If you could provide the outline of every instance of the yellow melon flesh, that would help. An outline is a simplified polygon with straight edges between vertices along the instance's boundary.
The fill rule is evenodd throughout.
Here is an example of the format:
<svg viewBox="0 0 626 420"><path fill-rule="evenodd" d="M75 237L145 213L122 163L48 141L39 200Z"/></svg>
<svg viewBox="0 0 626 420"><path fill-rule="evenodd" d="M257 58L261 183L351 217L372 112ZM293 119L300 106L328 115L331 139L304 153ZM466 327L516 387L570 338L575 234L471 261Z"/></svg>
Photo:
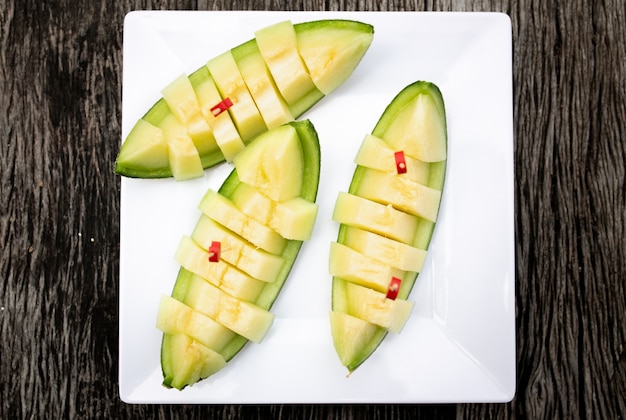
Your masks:
<svg viewBox="0 0 626 420"><path fill-rule="evenodd" d="M211 109L223 101L219 91L206 66L198 70L198 75L193 86L200 104L202 113L212 130L215 140L223 155L228 162L232 161L239 152L246 147L228 112L222 112L216 116Z"/></svg>
<svg viewBox="0 0 626 420"><path fill-rule="evenodd" d="M356 317L384 328L393 333L399 333L410 316L414 303L399 298L394 300L386 298L386 292L381 292L349 282L346 285L347 294L348 314L352 315Z"/></svg>
<svg viewBox="0 0 626 420"><path fill-rule="evenodd" d="M229 329L251 341L258 343L262 340L273 323L274 315L267 311L251 303L232 297L218 288L194 275L190 282L185 304L213 319Z"/></svg>
<svg viewBox="0 0 626 420"><path fill-rule="evenodd" d="M265 225L269 225L274 213L276 202L264 195L256 188L241 181L231 195L231 199L237 208L252 218Z"/></svg>
<svg viewBox="0 0 626 420"><path fill-rule="evenodd" d="M257 221L237 208L234 203L222 195L210 189L209 189L202 200L199 206L200 210L209 217L248 241L262 249L274 254L281 254L285 247L287 242L281 235L271 228Z"/></svg>
<svg viewBox="0 0 626 420"><path fill-rule="evenodd" d="M289 105L295 104L310 92L317 89L306 69L298 52L296 34L291 22L285 21L264 28L255 32L256 41L261 54L267 65L273 77L282 96Z"/></svg>
<svg viewBox="0 0 626 420"><path fill-rule="evenodd" d="M170 386L179 389L183 389L186 385L196 383L200 379L208 377L226 366L226 362L222 356L217 352L203 345L199 342L184 334L166 334L164 340L168 341L167 348L170 356L168 361L170 369L166 369L173 375L165 378L165 382Z"/></svg>
<svg viewBox="0 0 626 420"><path fill-rule="evenodd" d="M122 161L139 161L147 168L152 168L167 167L169 164L168 147L161 129L142 119L139 119L125 140L124 147L120 152L118 159Z"/></svg>
<svg viewBox="0 0 626 420"><path fill-rule="evenodd" d="M275 201L284 201L300 196L302 185L303 157L297 133L294 127L290 125L284 125L260 136L248 146L245 154L238 155L234 160L234 164L239 176L240 180L256 188L263 194ZM272 147L267 147L270 142Z"/></svg>
<svg viewBox="0 0 626 420"><path fill-rule="evenodd" d="M377 326L361 319L342 312L334 311L330 311L330 321L333 340L333 343L342 365L347 366L354 361L363 350L366 345L372 338L377 330Z"/></svg>
<svg viewBox="0 0 626 420"><path fill-rule="evenodd" d="M169 162L172 173L177 182L195 178L202 177L204 172L198 151L185 128L172 113L163 119L159 126L163 132L168 148Z"/></svg>
<svg viewBox="0 0 626 420"><path fill-rule="evenodd" d="M267 252L256 247L204 215L200 218L192 234L194 241L200 245L203 249L208 250L213 242L216 241L221 243L221 258L227 262L235 266L252 277L265 282L273 282L282 268L284 261L281 257Z"/></svg>
<svg viewBox="0 0 626 420"><path fill-rule="evenodd" d="M426 186L415 182L404 176L372 169L363 169L361 181L358 188L354 193L360 196L386 205L391 204L397 209L433 222L436 221L441 197L441 191Z"/></svg>
<svg viewBox="0 0 626 420"><path fill-rule="evenodd" d="M157 320L157 328L167 334L185 334L209 348L218 352L223 349L226 344L235 337L235 333L202 313L195 311L190 307L179 301L167 295L162 295L159 306Z"/></svg>
<svg viewBox="0 0 626 420"><path fill-rule="evenodd" d="M396 174L397 170L395 154L398 150L394 150L383 140L368 133L365 137L358 151L355 159L355 163L361 166L386 172ZM427 185L430 173L430 164L405 155L406 173L402 174L403 177L408 178L420 184Z"/></svg>
<svg viewBox="0 0 626 420"><path fill-rule="evenodd" d="M211 129L203 115L197 98L192 85L188 77L185 74L181 75L162 90L162 94L171 111L186 128L194 143L200 155L208 153L215 149L217 146Z"/></svg>
<svg viewBox="0 0 626 420"><path fill-rule="evenodd" d="M402 150L405 154L426 162L437 162L447 159L447 144L445 122L439 113L436 103L429 95L421 94L412 101L400 112L386 130L383 139L396 150Z"/></svg>
<svg viewBox="0 0 626 420"><path fill-rule="evenodd" d="M272 129L293 120L294 118L289 109L288 105L278 91L274 81L260 52L257 45L256 40L252 40L233 49L232 53L244 81L268 129Z"/></svg>
<svg viewBox="0 0 626 420"><path fill-rule="evenodd" d="M318 205L299 197L289 200L280 202L276 205L273 218L270 221L270 226L286 239L298 240L303 241L311 238L318 211Z"/></svg>
<svg viewBox="0 0 626 420"><path fill-rule="evenodd" d="M368 31L347 30L340 27L329 27L322 30L314 30L307 32L305 36L297 36L297 44L298 50L315 85L323 94L328 95L346 80L353 72L364 53L369 47L373 39L373 34Z"/></svg>
<svg viewBox="0 0 626 420"><path fill-rule="evenodd" d="M241 182L232 195L233 203L245 214L272 229L285 239L302 241L310 239L315 223L318 211L318 204L297 197L286 201L277 202L264 195L255 188Z"/></svg>
<svg viewBox="0 0 626 420"><path fill-rule="evenodd" d="M233 105L228 110L238 130L240 136L245 143L263 132L268 130L253 100L234 60L231 52L228 51L210 60L207 64L210 73L220 93L222 98L229 98Z"/></svg>
<svg viewBox="0 0 626 420"><path fill-rule="evenodd" d="M343 240L345 245L369 257L385 263L404 271L420 272L426 257L426 251L374 233L369 231L353 227L346 227Z"/></svg>
<svg viewBox="0 0 626 420"><path fill-rule="evenodd" d="M390 205L385 205L348 193L340 192L337 198L333 214L333 220L336 222L369 230L387 237L409 244L413 243L418 223L418 218L414 216L395 209Z"/></svg>
<svg viewBox="0 0 626 420"><path fill-rule="evenodd" d="M371 288L381 292L386 292L389 286L392 277L402 278L405 272L380 261L371 258L354 250L340 243L335 242L331 242L330 252L329 267L330 275Z"/></svg>
<svg viewBox="0 0 626 420"><path fill-rule="evenodd" d="M221 259L215 262L209 260L209 253L188 236L183 236L180 242L175 255L175 259L183 268L203 278L233 296L243 300L252 302L256 300L266 283L254 278L239 270L235 267Z"/></svg>

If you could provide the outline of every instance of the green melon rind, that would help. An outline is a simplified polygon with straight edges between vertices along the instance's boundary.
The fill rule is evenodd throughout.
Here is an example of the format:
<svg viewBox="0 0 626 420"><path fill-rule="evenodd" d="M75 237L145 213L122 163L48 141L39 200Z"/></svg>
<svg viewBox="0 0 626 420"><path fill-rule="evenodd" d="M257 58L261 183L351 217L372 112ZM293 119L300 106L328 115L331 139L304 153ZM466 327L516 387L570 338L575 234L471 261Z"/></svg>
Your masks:
<svg viewBox="0 0 626 420"><path fill-rule="evenodd" d="M392 101L387 107L372 132L373 135L384 139L386 129L398 113L418 95L427 94L434 99L442 119L447 141L447 131L445 107L442 95L438 87L431 82L417 81L404 88ZM387 330L378 326L372 339L359 356L346 366L351 373L355 370L372 355L387 335ZM436 224L420 218L416 235L412 245L427 251ZM346 293L344 280L333 277L332 288L332 308L339 311L346 312L345 297ZM427 186L441 191L445 182L446 160L439 162L431 163L431 171ZM417 279L419 273L406 272L397 298L407 299ZM357 191L365 168L357 165L348 191L353 194ZM337 242L343 243L347 226L340 224Z"/></svg>

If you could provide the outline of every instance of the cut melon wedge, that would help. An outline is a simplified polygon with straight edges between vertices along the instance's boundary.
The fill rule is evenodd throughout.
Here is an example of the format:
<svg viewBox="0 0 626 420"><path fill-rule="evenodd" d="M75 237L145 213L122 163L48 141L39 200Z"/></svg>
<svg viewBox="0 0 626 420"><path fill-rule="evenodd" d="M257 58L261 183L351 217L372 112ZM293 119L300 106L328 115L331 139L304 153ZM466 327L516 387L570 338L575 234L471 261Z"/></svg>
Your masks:
<svg viewBox="0 0 626 420"><path fill-rule="evenodd" d="M334 345L340 358L342 365L347 366L355 360L361 359L374 350L369 348L374 341L375 336L385 330L371 323L364 320L340 311L330 311L330 317L331 331Z"/></svg>
<svg viewBox="0 0 626 420"><path fill-rule="evenodd" d="M235 204L229 199L223 196L217 192L209 189L202 200L199 206L200 210L212 219L256 246L272 254L281 254L286 244L287 240L271 227L261 223L237 208Z"/></svg>
<svg viewBox="0 0 626 420"><path fill-rule="evenodd" d="M365 286L381 292L386 292L392 277L402 278L406 273L386 263L367 256L345 245L332 241L330 249L330 256L329 271L332 276L346 280L352 283Z"/></svg>
<svg viewBox="0 0 626 420"><path fill-rule="evenodd" d="M210 73L219 91L222 98L227 98L232 102L232 106L228 110L237 128L238 133L244 142L248 142L261 133L267 131L265 123L258 110L256 105L249 92L231 52L228 51L210 60L207 64Z"/></svg>
<svg viewBox="0 0 626 420"><path fill-rule="evenodd" d="M265 282L254 278L222 259L216 262L211 262L209 258L209 252L201 247L191 238L187 236L182 237L175 255L175 260L185 269L213 284L236 298L246 301L254 302L265 286Z"/></svg>
<svg viewBox="0 0 626 420"><path fill-rule="evenodd" d="M433 83L415 82L401 91L388 106L370 135L366 136L355 158L357 165L348 192L339 192L332 219L340 223L337 242L331 243L329 265L332 277L332 311L330 316L334 347L342 364L351 372L363 364L380 345L388 332L399 333L410 317L413 304L406 300L424 264L438 214L444 185L447 151L447 136L444 104L440 91Z"/></svg>
<svg viewBox="0 0 626 420"><path fill-rule="evenodd" d="M430 88L422 86L424 92L413 97L409 95L401 95L394 99L392 109L388 109L382 117L373 133L388 142L390 146L396 150L403 150L407 155L425 162L438 162L445 161L447 157L447 138L444 103L442 98L438 92L432 95L426 91Z"/></svg>
<svg viewBox="0 0 626 420"><path fill-rule="evenodd" d="M204 249L208 251L213 242L220 242L221 254L220 258L235 266L252 277L265 282L270 282L274 280L281 271L284 261L280 255L272 254L257 247L251 243L240 237L236 233L212 220L211 218L205 215L200 218L192 234L192 239Z"/></svg>
<svg viewBox="0 0 626 420"><path fill-rule="evenodd" d="M367 168L363 168L359 185L356 194L361 197L386 205L391 205L395 208L404 212L427 220L432 222L436 221L441 197L441 191L416 182L406 177L400 176L389 172L385 172Z"/></svg>
<svg viewBox="0 0 626 420"><path fill-rule="evenodd" d="M346 20L337 22L330 27L318 21L304 23L295 27L298 51L315 86L325 95L329 94L344 82L352 74L372 42L372 31L359 22Z"/></svg>
<svg viewBox="0 0 626 420"><path fill-rule="evenodd" d="M258 48L256 41L253 39L233 49L232 52L233 57L236 62L242 77L268 129L271 129L293 120L294 118L285 100L280 94L272 76Z"/></svg>
<svg viewBox="0 0 626 420"><path fill-rule="evenodd" d="M383 262L401 270L407 271L420 272L424 263L426 256L426 251L375 233L371 231L349 226L345 228L344 243L345 245L366 256L379 261Z"/></svg>
<svg viewBox="0 0 626 420"><path fill-rule="evenodd" d="M223 99L207 67L203 67L194 72L190 77L190 81L196 93L200 105L201 111L210 127L217 145L217 151L221 152L222 158L230 162L239 152L245 148L244 142L231 117L229 112L222 112L216 115L213 110Z"/></svg>
<svg viewBox="0 0 626 420"><path fill-rule="evenodd" d="M403 299L390 299L386 297L386 293L382 293L366 287L361 286L351 282L347 282L346 287L348 305L347 310L349 314L373 324L377 325L393 333L400 333L410 315L414 305L413 303Z"/></svg>
<svg viewBox="0 0 626 420"><path fill-rule="evenodd" d="M165 373L163 384L167 387L181 389L190 383L194 383L203 378L210 376L226 366L226 362L221 354L207 347L185 334L163 334L162 348L166 350L161 352L161 364Z"/></svg>
<svg viewBox="0 0 626 420"><path fill-rule="evenodd" d="M307 70L298 50L298 46L295 29L290 21L284 21L264 28L255 32L256 41L260 52L273 77L281 94L288 104L293 105L311 92L317 89Z"/></svg>
<svg viewBox="0 0 626 420"><path fill-rule="evenodd" d="M274 317L272 313L252 303L237 299L199 277L195 276L191 280L185 302L191 308L211 318L237 334L259 344L272 325Z"/></svg>
<svg viewBox="0 0 626 420"><path fill-rule="evenodd" d="M119 165L123 162L138 162L137 166L124 168L124 171L131 176L134 174L149 173L156 174L157 177L171 176L171 170L169 166L168 146L165 140L162 130L158 127L143 119L139 119L130 132L125 142L125 146L120 152L118 159Z"/></svg>
<svg viewBox="0 0 626 420"><path fill-rule="evenodd" d="M235 336L235 333L209 317L195 310L171 296L163 295L160 302L156 327L167 334L184 334L208 348L218 352Z"/></svg>
<svg viewBox="0 0 626 420"><path fill-rule="evenodd" d="M244 213L250 217L270 227L285 239L306 241L311 238L318 211L318 205L300 197L278 202L271 199L252 186L242 182L233 193L232 198L234 204Z"/></svg>
<svg viewBox="0 0 626 420"><path fill-rule="evenodd" d="M198 158L202 169L206 169L226 160L231 161L259 134L298 118L321 99L339 86L352 74L371 44L374 32L372 26L361 22L341 20L322 20L302 23L281 22L256 31L257 37L208 60L206 65L186 76L180 76L163 89L163 97L140 119L157 127L165 114L174 116L186 130L198 155L189 171L181 166L192 161L187 143L184 148L176 146L174 154L164 153L162 133L149 129L142 123L130 132L120 148L115 164L115 172L121 176L141 178L162 178L180 174L179 180L202 176L204 171L198 171ZM195 93L195 99L190 91L190 85Z"/></svg>
<svg viewBox="0 0 626 420"><path fill-rule="evenodd" d="M172 113L163 119L159 126L163 133L168 148L169 164L174 178L178 181L182 181L199 177L203 175L203 169L201 159L192 139L185 128Z"/></svg>
<svg viewBox="0 0 626 420"><path fill-rule="evenodd" d="M216 147L215 140L211 129L203 114L197 96L189 79L184 73L162 90L163 97L173 114L186 129L193 141L200 156L210 154Z"/></svg>
<svg viewBox="0 0 626 420"><path fill-rule="evenodd" d="M283 125L273 130L269 133L261 136L247 149L247 153L237 156L234 161L235 166L240 174L241 181L255 188L274 201L284 201L297 197L301 191L302 177L297 175L302 173L303 161L301 146L295 128L290 125ZM271 148L266 144L272 142Z"/></svg>
<svg viewBox="0 0 626 420"><path fill-rule="evenodd" d="M248 341L261 342L272 324L273 315L269 310L284 285L301 247L302 241L283 238L273 232L271 227L247 215L241 208L255 208L259 197L265 197L269 206L268 212L274 213L277 207L285 206L301 216L286 219L293 223L306 219L311 231L310 207L316 208L315 202L319 180L320 150L316 131L310 121L289 122L287 128L280 126L255 139L240 155L243 162L248 162L247 153L262 161L236 166L217 192L209 189L200 202L201 213L190 237L184 236L174 257L181 266L170 298L181 304L165 299L157 318L157 325L164 333L161 350L161 359L165 386L182 389L223 368L244 346ZM258 191L272 188L261 183L253 187L242 182L241 178L248 178L247 170L256 171L260 166L265 171L278 171L267 176L267 180L279 179L284 168L292 168L286 173L299 188L291 190L287 202L275 202ZM290 162L280 162L280 159L291 159L291 153L270 153L283 148L280 144L287 131L302 162L295 166ZM243 185L251 193L234 198ZM285 203L305 202L310 204L285 205ZM270 164L264 165L263 160L270 160ZM201 326L207 323L206 332ZM297 210L301 206L306 210Z"/></svg>
<svg viewBox="0 0 626 420"><path fill-rule="evenodd" d="M333 213L333 220L347 226L352 226L369 230L376 233L408 244L412 243L418 227L419 221L417 217L406 213L396 209L390 204L382 204L357 195L344 192L339 192Z"/></svg>
<svg viewBox="0 0 626 420"><path fill-rule="evenodd" d="M364 138L360 148L357 153L355 160L356 164L363 167L391 173L397 173L397 167L394 156L396 151L384 140L369 134ZM427 185L429 180L431 165L430 163L421 161L413 158L408 155L405 155L406 172L404 177L420 184Z"/></svg>

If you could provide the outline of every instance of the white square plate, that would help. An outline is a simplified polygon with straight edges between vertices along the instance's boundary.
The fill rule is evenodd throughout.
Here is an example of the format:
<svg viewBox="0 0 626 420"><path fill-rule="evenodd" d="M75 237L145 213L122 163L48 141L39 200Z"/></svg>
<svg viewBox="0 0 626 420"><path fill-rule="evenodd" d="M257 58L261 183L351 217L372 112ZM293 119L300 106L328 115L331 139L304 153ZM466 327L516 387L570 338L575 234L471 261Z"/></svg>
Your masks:
<svg viewBox="0 0 626 420"><path fill-rule="evenodd" d="M127 14L124 29L122 138L160 96L160 90L182 73L191 73L209 59L253 37L253 31L288 18L295 23L326 18L345 18L371 23L375 29L374 42L351 78L302 117L312 120L321 141L322 163L318 200L320 208L313 238L304 244L290 276L272 311L277 318L262 344L249 343L221 372L181 392L163 388L159 357L161 334L154 326L160 295L171 293L179 267L173 257L182 234L190 234L200 214L196 207L207 188L218 188L232 168L227 163L206 171L204 178L181 183L170 180L121 179L121 207L119 333L119 375L121 400L130 403L373 403L499 402L511 401L515 392L515 317L512 80L511 26L509 16L493 13L342 12L139 12ZM401 334L388 336L376 352L349 377L334 352L329 325L331 278L328 271L328 244L336 238L338 225L330 220L337 192L347 190L354 168L353 159L365 134L370 133L386 106L401 89L419 79L436 83L443 93L448 116L449 146L448 171L440 214L427 261L410 298L416 302L415 310Z"/></svg>

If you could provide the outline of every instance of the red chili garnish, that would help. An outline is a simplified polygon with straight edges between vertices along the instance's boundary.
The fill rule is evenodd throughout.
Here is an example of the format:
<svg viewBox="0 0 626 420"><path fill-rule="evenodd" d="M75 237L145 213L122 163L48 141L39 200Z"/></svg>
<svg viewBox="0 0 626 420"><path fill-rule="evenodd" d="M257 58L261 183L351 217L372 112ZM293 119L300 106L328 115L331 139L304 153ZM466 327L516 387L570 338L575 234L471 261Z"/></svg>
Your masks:
<svg viewBox="0 0 626 420"><path fill-rule="evenodd" d="M233 103L230 98L227 97L210 109L211 113L216 117L220 114L225 111L229 108L233 106Z"/></svg>
<svg viewBox="0 0 626 420"><path fill-rule="evenodd" d="M394 154L395 158L397 173L399 174L403 174L407 172L407 168L406 163L405 156L403 151L399 151Z"/></svg>
<svg viewBox="0 0 626 420"><path fill-rule="evenodd" d="M396 277L392 277L387 290L386 298L393 300L397 299L398 292L399 292L402 280Z"/></svg>
<svg viewBox="0 0 626 420"><path fill-rule="evenodd" d="M213 241L210 246L208 252L209 250L209 261L212 262L219 262L220 258L221 250L221 243L218 241Z"/></svg>

